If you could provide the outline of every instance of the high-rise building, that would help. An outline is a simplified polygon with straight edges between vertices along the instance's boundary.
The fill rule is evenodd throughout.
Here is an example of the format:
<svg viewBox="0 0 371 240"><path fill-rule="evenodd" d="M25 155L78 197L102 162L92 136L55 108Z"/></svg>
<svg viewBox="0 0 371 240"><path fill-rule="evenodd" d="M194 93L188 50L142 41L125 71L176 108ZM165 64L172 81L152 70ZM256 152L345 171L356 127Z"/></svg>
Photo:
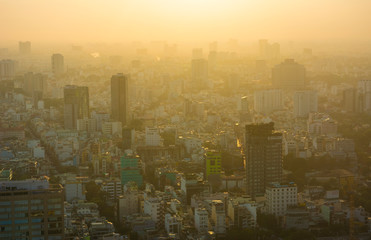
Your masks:
<svg viewBox="0 0 371 240"><path fill-rule="evenodd" d="M122 123L122 127L124 127L129 124L129 92L128 85L129 77L130 76L121 73L114 75L113 75L111 79L111 118L114 120L119 121Z"/></svg>
<svg viewBox="0 0 371 240"><path fill-rule="evenodd" d="M0 61L0 81L3 80L10 80L14 77L16 69L16 62L12 60L8 59L5 59Z"/></svg>
<svg viewBox="0 0 371 240"><path fill-rule="evenodd" d="M89 96L88 87L84 86L68 85L64 87L64 127L67 129L77 129L77 120L82 119L89 118Z"/></svg>
<svg viewBox="0 0 371 240"><path fill-rule="evenodd" d="M259 52L260 58L268 60L269 59L277 59L280 55L280 45L277 43L270 44L267 39L263 39L259 40Z"/></svg>
<svg viewBox="0 0 371 240"><path fill-rule="evenodd" d="M204 59L193 59L192 62L192 70L191 75L192 83L192 87L199 88L209 87L208 86L208 61Z"/></svg>
<svg viewBox="0 0 371 240"><path fill-rule="evenodd" d="M272 214L276 216L284 216L288 207L291 206L297 206L297 188L296 184L292 183L284 184L282 185L278 183L271 183L266 189L266 201L268 213Z"/></svg>
<svg viewBox="0 0 371 240"><path fill-rule="evenodd" d="M51 58L52 70L53 74L56 76L63 74L64 70L64 56L61 54L53 54Z"/></svg>
<svg viewBox="0 0 371 240"><path fill-rule="evenodd" d="M225 206L222 200L212 200L212 205L211 218L215 234L225 234L226 232L226 221Z"/></svg>
<svg viewBox="0 0 371 240"><path fill-rule="evenodd" d="M255 196L264 195L266 187L273 182L281 182L282 176L282 134L274 131L274 123L273 122L266 124L252 124L246 125L245 134L245 146L246 168L247 190L247 194L254 198Z"/></svg>
<svg viewBox="0 0 371 240"><path fill-rule="evenodd" d="M271 89L269 90L264 90L256 91L254 94L254 107L255 111L260 113L267 114L268 114L276 110L281 110L283 107L283 95L281 90L279 89Z"/></svg>
<svg viewBox="0 0 371 240"><path fill-rule="evenodd" d="M295 92L293 101L294 107L293 111L294 115L294 117L308 117L309 113L312 112L317 112L318 108L318 100L317 91L307 90L305 91L299 91Z"/></svg>
<svg viewBox="0 0 371 240"><path fill-rule="evenodd" d="M41 98L38 100L42 100L41 99L46 92L47 90L47 79L45 75L39 73L35 74L31 72L24 74L23 83L23 89L27 96L33 97L34 99L37 98Z"/></svg>
<svg viewBox="0 0 371 240"><path fill-rule="evenodd" d="M285 61L275 66L272 70L272 83L273 87L280 88L286 90L300 90L304 88L306 83L306 71L304 66L300 64L299 64L292 59L286 59Z"/></svg>
<svg viewBox="0 0 371 240"><path fill-rule="evenodd" d="M29 179L31 180L13 181L5 181L0 184L0 210L1 214L0 225L0 239L64 239L64 188L60 185L52 185L45 179Z"/></svg>
<svg viewBox="0 0 371 240"><path fill-rule="evenodd" d="M239 106L239 110L242 112L249 112L249 108L248 97L246 96L242 96L244 97L241 97Z"/></svg>
<svg viewBox="0 0 371 240"><path fill-rule="evenodd" d="M356 88L348 88L350 89L345 89L343 92L343 96L342 105L343 109L347 111L348 112L358 112L361 110L360 107L360 103L362 102L360 98L361 96L358 92Z"/></svg>
<svg viewBox="0 0 371 240"><path fill-rule="evenodd" d="M205 172L204 176L207 180L210 175L219 174L221 173L221 153L216 151L210 151L210 150L206 152L204 156Z"/></svg>
<svg viewBox="0 0 371 240"><path fill-rule="evenodd" d="M141 161L139 157L131 154L126 154L126 153L120 158L121 164L121 184L124 185L128 183L129 182L134 182L138 185L136 186L141 186L143 183L143 179L141 173Z"/></svg>
<svg viewBox="0 0 371 240"><path fill-rule="evenodd" d="M145 132L145 142L146 146L162 146L163 144L163 140L160 135L159 129L155 127L149 128L151 127L146 127Z"/></svg>
<svg viewBox="0 0 371 240"><path fill-rule="evenodd" d="M361 112L371 113L371 80L360 80L359 82L358 80L358 84L359 102L359 107Z"/></svg>
<svg viewBox="0 0 371 240"><path fill-rule="evenodd" d="M19 42L19 50L20 54L30 54L31 52L31 43L30 41L27 41L23 42Z"/></svg>

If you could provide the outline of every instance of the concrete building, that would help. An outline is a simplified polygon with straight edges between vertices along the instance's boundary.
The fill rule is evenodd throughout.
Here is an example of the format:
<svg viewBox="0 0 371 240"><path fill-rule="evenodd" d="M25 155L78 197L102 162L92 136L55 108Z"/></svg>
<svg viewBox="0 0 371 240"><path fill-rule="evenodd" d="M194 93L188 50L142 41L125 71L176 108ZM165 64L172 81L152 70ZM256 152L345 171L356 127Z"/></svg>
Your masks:
<svg viewBox="0 0 371 240"><path fill-rule="evenodd" d="M159 228L163 227L164 225L164 210L165 204L160 197L146 197L144 201L143 212L148 215L152 217L150 218L156 223L156 227Z"/></svg>
<svg viewBox="0 0 371 240"><path fill-rule="evenodd" d="M168 234L172 234L174 235L179 239L182 226L182 219L180 216L169 214L171 213L166 213L165 216L165 229Z"/></svg>
<svg viewBox="0 0 371 240"><path fill-rule="evenodd" d="M121 125L124 126L128 125L130 120L129 113L129 76L121 73L114 75L111 78L111 118L115 121L119 121L123 124Z"/></svg>
<svg viewBox="0 0 371 240"><path fill-rule="evenodd" d="M163 142L159 132L159 129L157 128L152 128L146 127L145 132L145 142L146 146L160 146L164 145L161 143Z"/></svg>
<svg viewBox="0 0 371 240"><path fill-rule="evenodd" d="M286 213L287 208L290 206L296 206L297 204L297 188L296 184L293 183L283 184L282 185L278 183L271 183L266 189L266 201L267 209L268 213L272 214L276 216L284 216Z"/></svg>
<svg viewBox="0 0 371 240"><path fill-rule="evenodd" d="M107 135L111 136L116 135L121 136L122 134L122 123L119 121L107 121L102 124L102 133L105 135Z"/></svg>
<svg viewBox="0 0 371 240"><path fill-rule="evenodd" d="M281 110L283 107L283 95L281 90L279 89L272 89L268 90L264 90L256 91L254 94L254 110L259 113L266 114L268 114L276 110Z"/></svg>
<svg viewBox="0 0 371 240"><path fill-rule="evenodd" d="M14 61L9 59L5 59L0 61L0 80L11 80L15 76L16 70L17 62Z"/></svg>
<svg viewBox="0 0 371 240"><path fill-rule="evenodd" d="M128 216L137 213L139 213L139 194L137 189L131 189L127 191L126 190L124 194L119 197L118 202L118 213L119 221L121 222L125 216Z"/></svg>
<svg viewBox="0 0 371 240"><path fill-rule="evenodd" d="M85 200L85 193L82 181L77 180L75 181L68 181L64 184L65 192L65 199L67 202L71 202L71 201L76 199L81 200Z"/></svg>
<svg viewBox="0 0 371 240"><path fill-rule="evenodd" d="M113 179L106 180L105 179L101 185L102 192L103 191L107 193L108 193L109 199L113 201L114 201L119 198L122 194L122 185L120 179L116 178L111 178Z"/></svg>
<svg viewBox="0 0 371 240"><path fill-rule="evenodd" d="M308 90L304 91L298 91L294 93L293 103L294 105L293 114L294 112L294 117L308 117L309 113L312 112L317 112L318 108L318 99L317 92L315 91Z"/></svg>
<svg viewBox="0 0 371 240"><path fill-rule="evenodd" d="M208 231L209 227L209 219L207 210L204 208L196 208L195 211L194 217L194 221L195 227L199 233L205 233Z"/></svg>
<svg viewBox="0 0 371 240"><path fill-rule="evenodd" d="M1 214L0 225L1 226L0 237L2 239L64 239L64 188L60 185L52 185L45 179L31 179L20 181L7 181L1 182L0 189L0 210Z"/></svg>
<svg viewBox="0 0 371 240"><path fill-rule="evenodd" d="M23 55L26 55L31 53L31 43L30 41L26 41L24 42L20 41L19 44L19 53Z"/></svg>
<svg viewBox="0 0 371 240"><path fill-rule="evenodd" d="M90 133L98 131L97 130L97 126L96 119L92 118L89 119L87 118L83 119L78 119L77 122L77 126L76 126L78 131L85 131Z"/></svg>
<svg viewBox="0 0 371 240"><path fill-rule="evenodd" d="M84 86L68 85L64 87L64 125L65 129L77 129L77 119L89 119L89 96L88 87Z"/></svg>
<svg viewBox="0 0 371 240"><path fill-rule="evenodd" d="M304 88L306 84L306 71L304 66L300 64L299 64L292 59L286 59L285 61L275 66L272 70L272 83L273 87L278 88L285 90L300 90Z"/></svg>
<svg viewBox="0 0 371 240"><path fill-rule="evenodd" d="M274 123L272 122L267 124L254 124L246 125L245 134L245 145L246 167L247 193L253 198L258 195L264 195L266 187L272 182L281 182L282 178L282 134L274 131Z"/></svg>
<svg viewBox="0 0 371 240"><path fill-rule="evenodd" d="M205 169L204 178L207 180L209 176L215 174L219 175L221 172L221 153L214 150L212 151L210 151L210 150L206 152L204 156L204 161Z"/></svg>
<svg viewBox="0 0 371 240"><path fill-rule="evenodd" d="M225 208L224 203L220 200L213 200L212 202L211 219L213 227L214 232L217 234L225 234L226 232L226 219Z"/></svg>
<svg viewBox="0 0 371 240"><path fill-rule="evenodd" d="M141 174L141 161L138 155L124 154L120 159L121 163L121 184L124 185L128 183L129 182L134 182L138 185L136 186L141 186L143 183L143 178Z"/></svg>
<svg viewBox="0 0 371 240"><path fill-rule="evenodd" d="M371 113L371 80L361 80L359 81L358 82L358 93L360 94L359 99L360 104L359 109L360 107L361 112Z"/></svg>
<svg viewBox="0 0 371 240"><path fill-rule="evenodd" d="M58 76L64 73L64 56L61 54L53 54L51 58L52 71L54 75L54 76Z"/></svg>
<svg viewBox="0 0 371 240"><path fill-rule="evenodd" d="M191 65L191 82L192 80L191 88L195 88L198 89L206 87L208 87L208 61L204 59L193 59Z"/></svg>

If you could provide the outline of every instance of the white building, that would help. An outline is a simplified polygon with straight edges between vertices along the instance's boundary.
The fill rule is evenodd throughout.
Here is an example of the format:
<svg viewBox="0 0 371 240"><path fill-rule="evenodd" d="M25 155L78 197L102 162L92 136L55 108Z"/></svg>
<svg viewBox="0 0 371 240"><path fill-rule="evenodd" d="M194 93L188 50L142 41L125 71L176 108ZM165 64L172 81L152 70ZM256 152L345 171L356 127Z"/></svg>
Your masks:
<svg viewBox="0 0 371 240"><path fill-rule="evenodd" d="M9 80L13 78L15 74L16 70L16 62L12 60L8 59L6 59L0 61L0 80Z"/></svg>
<svg viewBox="0 0 371 240"><path fill-rule="evenodd" d="M165 216L165 228L167 233L170 234L174 234L178 236L179 236L181 230L182 224L182 219L180 216L169 214L171 213L167 213Z"/></svg>
<svg viewBox="0 0 371 240"><path fill-rule="evenodd" d="M66 199L67 202L70 202L75 199L84 200L85 200L85 195L83 189L83 183L80 181L73 181L71 182L67 182L64 184Z"/></svg>
<svg viewBox="0 0 371 240"><path fill-rule="evenodd" d="M209 222L208 213L206 209L204 208L196 208L195 211L194 218L195 228L196 228L198 232L202 233L203 232L207 232L208 230L208 226Z"/></svg>
<svg viewBox="0 0 371 240"><path fill-rule="evenodd" d="M149 197L144 200L144 214L146 214L150 216L153 221L155 221L156 225L162 224L163 218L163 204L164 204L161 199L162 198L156 197Z"/></svg>
<svg viewBox="0 0 371 240"><path fill-rule="evenodd" d="M317 112L318 108L318 100L317 91L307 90L305 91L299 91L295 92L293 100L294 107L293 111L294 113L294 117L308 117L309 113L312 112Z"/></svg>
<svg viewBox="0 0 371 240"><path fill-rule="evenodd" d="M124 216L127 216L135 213L139 213L139 198L138 191L126 191L125 194L119 197L118 205L119 213L119 218L120 222L122 221Z"/></svg>
<svg viewBox="0 0 371 240"><path fill-rule="evenodd" d="M260 113L267 114L268 114L276 110L281 110L283 107L283 98L282 91L279 89L269 89L271 90L266 90L256 91L254 94L254 107L255 111Z"/></svg>
<svg viewBox="0 0 371 240"><path fill-rule="evenodd" d="M44 159L45 157L45 151L44 147L38 146L34 147L32 150L34 159L35 158L39 158Z"/></svg>
<svg viewBox="0 0 371 240"><path fill-rule="evenodd" d="M292 183L290 183L286 185L282 185L278 183L273 183L268 187L266 189L266 204L268 213L278 216L284 216L286 212L288 206L296 206L297 204L297 188L296 184Z"/></svg>
<svg viewBox="0 0 371 240"><path fill-rule="evenodd" d="M162 139L160 135L159 130L158 128L152 128L146 127L145 132L145 145L148 146L162 146Z"/></svg>
<svg viewBox="0 0 371 240"><path fill-rule="evenodd" d="M120 122L104 122L102 125L102 133L105 135L116 135L116 134L120 136L122 135L122 123Z"/></svg>
<svg viewBox="0 0 371 240"><path fill-rule="evenodd" d="M223 201L219 200L213 200L212 202L212 206L211 219L213 224L214 232L217 234L222 234L226 232L226 220L225 207Z"/></svg>
<svg viewBox="0 0 371 240"><path fill-rule="evenodd" d="M360 95L361 99L360 107L361 111L371 113L371 80L360 80L362 81L358 81L358 91Z"/></svg>
<svg viewBox="0 0 371 240"><path fill-rule="evenodd" d="M118 199L122 193L122 188L121 181L118 179L109 179L111 180L104 181L101 186L102 191L107 192L109 196L109 199L112 200Z"/></svg>
<svg viewBox="0 0 371 240"><path fill-rule="evenodd" d="M77 122L77 130L79 131L96 132L97 130L97 126L96 119L92 119L87 118L83 119L78 119Z"/></svg>

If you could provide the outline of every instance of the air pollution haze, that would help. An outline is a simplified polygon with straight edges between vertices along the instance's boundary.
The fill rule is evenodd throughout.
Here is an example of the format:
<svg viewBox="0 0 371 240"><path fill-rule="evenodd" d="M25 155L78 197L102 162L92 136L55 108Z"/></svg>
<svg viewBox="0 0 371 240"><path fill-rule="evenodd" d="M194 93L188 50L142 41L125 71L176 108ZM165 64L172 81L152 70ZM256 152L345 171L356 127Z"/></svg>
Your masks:
<svg viewBox="0 0 371 240"><path fill-rule="evenodd" d="M370 240L371 220L371 0L0 0L0 240L246 240L320 240Z"/></svg>
<svg viewBox="0 0 371 240"><path fill-rule="evenodd" d="M215 39L224 40L231 38L236 38L240 40L252 40L260 38L283 40L311 40L363 41L371 39L371 31L369 31L371 2L367 0L350 1L346 0L295 0L269 0L265 1L253 0L107 0L82 0L78 1L68 0L57 0L53 1L41 0L0 0L0 13L1 41L24 39L41 41L82 41L86 42L99 41L113 42L138 40L142 41L155 40L182 41L210 41Z"/></svg>

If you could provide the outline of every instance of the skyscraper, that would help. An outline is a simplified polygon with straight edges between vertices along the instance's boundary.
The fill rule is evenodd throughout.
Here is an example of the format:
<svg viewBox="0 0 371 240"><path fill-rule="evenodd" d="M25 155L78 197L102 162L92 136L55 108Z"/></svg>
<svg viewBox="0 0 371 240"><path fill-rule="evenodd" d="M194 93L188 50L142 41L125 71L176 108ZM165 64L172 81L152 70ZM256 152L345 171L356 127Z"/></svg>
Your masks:
<svg viewBox="0 0 371 240"><path fill-rule="evenodd" d="M29 41L25 41L27 42L19 42L19 50L20 54L30 54L31 52L31 42Z"/></svg>
<svg viewBox="0 0 371 240"><path fill-rule="evenodd" d="M285 61L275 66L272 70L272 83L273 87L280 88L286 90L300 90L304 88L305 87L306 71L304 66L300 64L299 64L292 59L286 59Z"/></svg>
<svg viewBox="0 0 371 240"><path fill-rule="evenodd" d="M194 86L196 88L203 88L208 86L208 61L204 59L193 59L192 62L192 77L191 75L192 82L192 86Z"/></svg>
<svg viewBox="0 0 371 240"><path fill-rule="evenodd" d="M318 102L317 91L307 90L305 91L299 91L295 92L294 97L294 107L293 111L294 113L294 117L308 117L309 113L312 112L317 112L318 106Z"/></svg>
<svg viewBox="0 0 371 240"><path fill-rule="evenodd" d="M89 96L88 87L84 86L68 85L64 87L64 127L67 129L77 129L77 120L82 119L89 118Z"/></svg>
<svg viewBox="0 0 371 240"><path fill-rule="evenodd" d="M129 97L128 86L129 76L127 75L123 75L122 73L118 73L118 74L112 76L111 79L111 118L114 120L119 121L121 122L123 127L127 125L128 125L129 121Z"/></svg>
<svg viewBox="0 0 371 240"><path fill-rule="evenodd" d="M31 180L13 181L2 181L0 188L0 210L1 214L0 225L0 239L64 239L64 188L60 185L52 185L45 179L29 179Z"/></svg>
<svg viewBox="0 0 371 240"><path fill-rule="evenodd" d="M264 195L266 187L273 182L282 182L282 134L274 131L274 123L272 122L267 124L252 124L246 125L245 134L245 145L246 167L247 190L247 194L254 198L255 196Z"/></svg>
<svg viewBox="0 0 371 240"><path fill-rule="evenodd" d="M53 54L51 58L52 70L53 73L56 77L64 72L64 56L61 54Z"/></svg>

